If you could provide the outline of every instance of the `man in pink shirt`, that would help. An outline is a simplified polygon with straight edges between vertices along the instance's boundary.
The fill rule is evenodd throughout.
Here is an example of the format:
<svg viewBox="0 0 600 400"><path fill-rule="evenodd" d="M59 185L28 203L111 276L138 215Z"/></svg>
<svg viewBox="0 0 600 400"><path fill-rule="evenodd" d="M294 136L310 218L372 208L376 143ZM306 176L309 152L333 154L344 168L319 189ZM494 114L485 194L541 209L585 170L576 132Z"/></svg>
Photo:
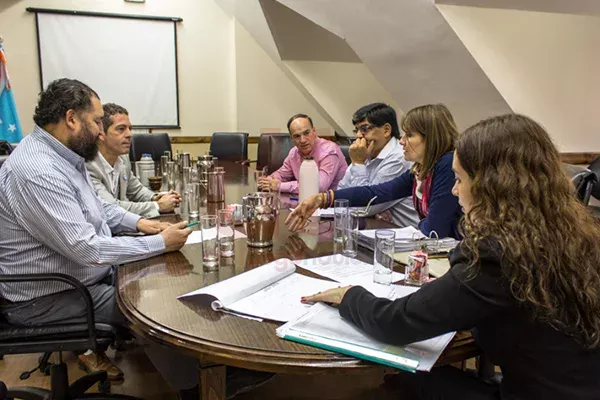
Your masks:
<svg viewBox="0 0 600 400"><path fill-rule="evenodd" d="M304 158L312 157L318 166L319 172L319 192L337 188L339 182L344 176L347 166L345 158L338 145L330 141L318 137L311 118L304 114L296 114L287 122L287 127L295 146L290 151L281 168L268 177L261 180L259 184L262 189L278 189L284 193L298 193L298 183L300 167Z"/></svg>

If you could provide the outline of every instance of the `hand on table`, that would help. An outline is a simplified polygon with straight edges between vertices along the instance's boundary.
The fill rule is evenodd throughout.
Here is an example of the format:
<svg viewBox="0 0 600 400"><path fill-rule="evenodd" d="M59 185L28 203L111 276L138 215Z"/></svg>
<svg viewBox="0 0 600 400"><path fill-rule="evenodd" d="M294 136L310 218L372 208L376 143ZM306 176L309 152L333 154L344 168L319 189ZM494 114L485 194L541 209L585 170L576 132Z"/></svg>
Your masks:
<svg viewBox="0 0 600 400"><path fill-rule="evenodd" d="M307 224L309 219L319 207L321 203L322 195L318 194L307 198L294 209L288 216L285 221L285 223L290 231L294 232L304 228Z"/></svg>
<svg viewBox="0 0 600 400"><path fill-rule="evenodd" d="M346 286L332 289L309 296L303 297L301 298L301 302L306 303L322 302L337 305L341 304L343 298L346 293L352 286Z"/></svg>
<svg viewBox="0 0 600 400"><path fill-rule="evenodd" d="M136 227L139 232L150 235L157 234L161 232L167 228L172 225L170 223L162 222L155 220L150 220L142 218L137 221Z"/></svg>
<svg viewBox="0 0 600 400"><path fill-rule="evenodd" d="M170 252L179 250L183 246L187 240L187 238L192 231L191 227L186 229L187 221L183 221L176 224L171 225L160 233L163 238L166 247L164 252Z"/></svg>

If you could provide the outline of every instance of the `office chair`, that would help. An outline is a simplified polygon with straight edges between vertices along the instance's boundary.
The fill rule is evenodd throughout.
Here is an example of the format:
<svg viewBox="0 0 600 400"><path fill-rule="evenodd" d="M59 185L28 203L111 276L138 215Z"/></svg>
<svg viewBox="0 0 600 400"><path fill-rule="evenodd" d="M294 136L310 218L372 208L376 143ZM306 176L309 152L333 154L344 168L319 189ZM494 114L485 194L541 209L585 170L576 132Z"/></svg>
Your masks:
<svg viewBox="0 0 600 400"><path fill-rule="evenodd" d="M143 154L151 154L152 157L155 163L160 163L160 160L165 151L172 151L171 143L167 133L153 133L149 134L133 134L132 137L129 157L131 162L139 161Z"/></svg>
<svg viewBox="0 0 600 400"><path fill-rule="evenodd" d="M211 138L210 147L210 154L216 157L220 160L240 161L244 161L248 159L248 138L249 134L244 132L214 132Z"/></svg>
<svg viewBox="0 0 600 400"><path fill-rule="evenodd" d="M598 182L598 178L595 173L587 169L586 169L579 172L572 177L572 182L575 186L577 195L580 201L586 206L588 206L593 187Z"/></svg>
<svg viewBox="0 0 600 400"><path fill-rule="evenodd" d="M7 156L11 154L14 149L12 145L8 142L4 140L0 140L0 155L4 155Z"/></svg>
<svg viewBox="0 0 600 400"><path fill-rule="evenodd" d="M89 291L83 284L74 278L64 274L51 274L0 275L0 283L55 281L63 282L80 292L87 309L85 324L55 324L51 325L22 327L10 325L5 319L0 320L0 354L18 354L45 353L40 359L40 364L35 369L21 373L21 379L27 379L29 375L38 369L51 375L51 390L33 387L19 387L6 390L6 398L10 399L15 398L29 400L65 400L90 398L99 399L120 399L139 400L131 396L110 394L110 384L105 370L86 375L78 379L69 386L68 380L67 367L62 360L62 351L85 351L89 349L95 350L110 345L119 335L118 329L110 325L95 323L94 308ZM52 352L59 352L59 364L49 364L48 360ZM97 383L100 393L85 394L85 392Z"/></svg>
<svg viewBox="0 0 600 400"><path fill-rule="evenodd" d="M598 157L589 165L588 169L593 172L595 173L599 180L600 180L600 157ZM599 200L600 200L600 182L596 181L592 186L591 195L595 198Z"/></svg>

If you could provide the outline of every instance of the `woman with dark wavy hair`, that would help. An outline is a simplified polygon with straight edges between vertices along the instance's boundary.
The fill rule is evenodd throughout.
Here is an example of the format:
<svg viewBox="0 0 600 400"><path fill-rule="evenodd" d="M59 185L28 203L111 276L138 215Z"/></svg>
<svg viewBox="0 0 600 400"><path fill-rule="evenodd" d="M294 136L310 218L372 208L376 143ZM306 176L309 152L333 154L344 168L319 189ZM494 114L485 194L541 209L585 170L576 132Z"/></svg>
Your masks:
<svg viewBox="0 0 600 400"><path fill-rule="evenodd" d="M450 331L473 329L482 348L492 362L502 368L503 380L499 387L489 386L451 367L436 368L429 374L399 374L389 381L397 381L416 398L433 399L600 399L600 225L577 199L573 187L562 169L558 153L549 136L541 126L527 117L511 114L485 120L466 130L457 143L453 164L456 180L453 191L465 213L462 231L464 239L450 256L451 268L446 275L428 284L412 295L393 301L377 298L361 287L345 287L309 297L305 301L325 301L340 304L340 314L374 337L389 343L401 345L430 338Z"/></svg>

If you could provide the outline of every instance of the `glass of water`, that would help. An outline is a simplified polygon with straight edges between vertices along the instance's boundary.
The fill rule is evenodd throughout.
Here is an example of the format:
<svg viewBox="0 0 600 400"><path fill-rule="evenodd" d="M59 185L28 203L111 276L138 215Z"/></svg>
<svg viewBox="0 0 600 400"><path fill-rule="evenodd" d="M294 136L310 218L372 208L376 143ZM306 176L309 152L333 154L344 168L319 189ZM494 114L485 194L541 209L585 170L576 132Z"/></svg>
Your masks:
<svg viewBox="0 0 600 400"><path fill-rule="evenodd" d="M217 211L218 223L218 239L220 255L223 258L234 257L234 240L233 217L231 211L226 209L222 209Z"/></svg>
<svg viewBox="0 0 600 400"><path fill-rule="evenodd" d="M200 183L189 183L187 191L187 201L189 217L191 221L197 221L199 214L199 209Z"/></svg>
<svg viewBox="0 0 600 400"><path fill-rule="evenodd" d="M349 200L345 199L340 199L334 201L334 243L341 243L344 249L346 241L349 222Z"/></svg>
<svg viewBox="0 0 600 400"><path fill-rule="evenodd" d="M217 216L213 215L204 215L200 217L202 241L202 253L203 267L206 269L214 269L218 268L219 257L218 238L218 233Z"/></svg>
<svg viewBox="0 0 600 400"><path fill-rule="evenodd" d="M358 243L358 239L359 229L361 218L364 218L364 213L358 210L353 210L349 212L348 219L347 229L346 234L346 239L344 245L342 254L348 257L353 258L357 257Z"/></svg>
<svg viewBox="0 0 600 400"><path fill-rule="evenodd" d="M395 232L392 230L377 230L375 233L374 269L373 281L380 284L389 285L392 283L392 277L394 258Z"/></svg>

